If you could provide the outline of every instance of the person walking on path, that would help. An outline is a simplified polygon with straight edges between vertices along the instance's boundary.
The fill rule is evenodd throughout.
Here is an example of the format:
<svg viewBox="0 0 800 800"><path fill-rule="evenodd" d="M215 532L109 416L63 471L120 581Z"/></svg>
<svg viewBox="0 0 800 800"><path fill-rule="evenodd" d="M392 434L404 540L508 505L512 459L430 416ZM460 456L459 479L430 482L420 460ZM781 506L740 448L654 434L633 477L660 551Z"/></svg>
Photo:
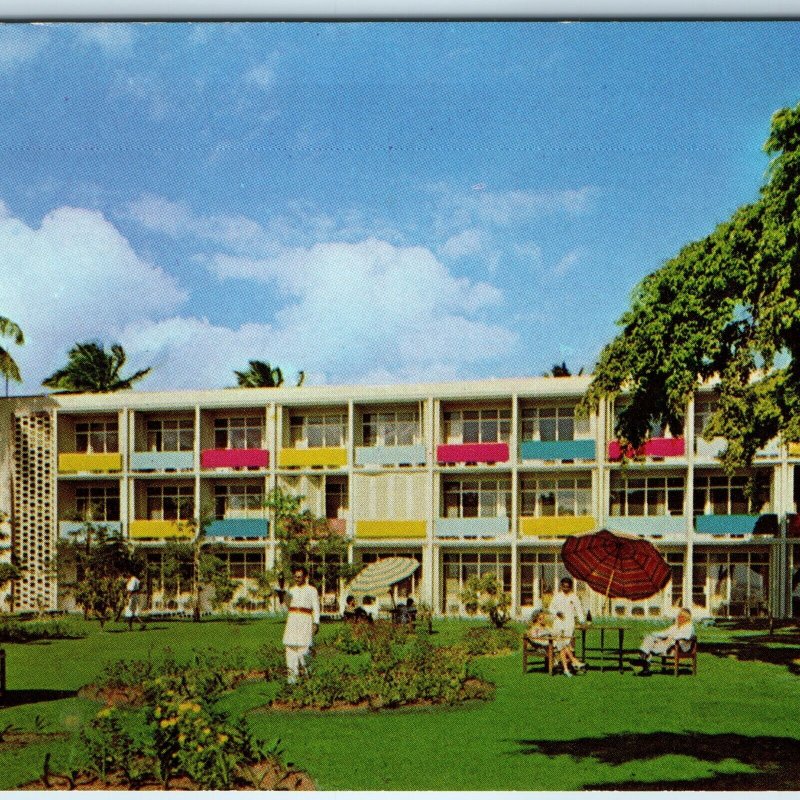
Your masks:
<svg viewBox="0 0 800 800"><path fill-rule="evenodd" d="M289 612L286 623L283 639L285 650L287 669L287 683L296 683L301 673L307 673L309 656L314 636L318 630L320 619L320 601L317 589L308 583L308 571L303 567L296 567L293 571L294 585L287 590L285 600Z"/></svg>
<svg viewBox="0 0 800 800"><path fill-rule="evenodd" d="M126 591L128 599L124 614L127 620L129 630L132 630L134 619L138 619L141 624L142 621L138 614L139 598L139 594L141 586L139 579L131 572L126 583Z"/></svg>

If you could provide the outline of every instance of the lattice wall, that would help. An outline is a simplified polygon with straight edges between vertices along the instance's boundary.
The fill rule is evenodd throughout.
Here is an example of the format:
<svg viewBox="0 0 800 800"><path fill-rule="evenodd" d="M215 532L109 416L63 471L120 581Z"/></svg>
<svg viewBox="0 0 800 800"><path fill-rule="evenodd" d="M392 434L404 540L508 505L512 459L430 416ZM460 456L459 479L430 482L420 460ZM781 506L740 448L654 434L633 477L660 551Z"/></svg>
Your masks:
<svg viewBox="0 0 800 800"><path fill-rule="evenodd" d="M18 412L15 416L14 447L14 526L13 547L23 571L21 580L15 582L15 606L19 609L36 609L41 604L48 608L54 608L56 601L56 584L51 567L55 556L54 512L55 508L54 487L54 470L55 464L52 417L48 412L30 413Z"/></svg>

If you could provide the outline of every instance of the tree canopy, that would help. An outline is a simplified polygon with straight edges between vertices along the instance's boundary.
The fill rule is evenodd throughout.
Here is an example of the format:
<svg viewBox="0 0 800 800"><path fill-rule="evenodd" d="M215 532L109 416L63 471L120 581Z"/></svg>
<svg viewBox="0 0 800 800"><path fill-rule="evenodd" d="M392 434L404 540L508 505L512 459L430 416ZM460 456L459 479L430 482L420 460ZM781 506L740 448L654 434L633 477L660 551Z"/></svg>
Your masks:
<svg viewBox="0 0 800 800"><path fill-rule="evenodd" d="M95 342L86 342L74 345L68 353L68 364L63 368L58 370L43 381L42 385L60 392L112 392L131 389L133 383L145 377L151 371L149 367L125 378L121 377L120 372L126 361L126 353L120 344L112 344L108 353L103 345Z"/></svg>
<svg viewBox="0 0 800 800"><path fill-rule="evenodd" d="M272 367L270 363L257 360L249 360L247 369L243 371L234 371L239 387L248 388L276 388L282 386L284 382L283 372L280 367ZM298 374L297 387L302 386L306 374L301 370Z"/></svg>
<svg viewBox="0 0 800 800"><path fill-rule="evenodd" d="M715 382L719 401L703 433L706 437L723 436L729 441L721 460L728 471L751 463L756 450L777 435L785 441L800 441L800 207L800 105L775 112L764 149L771 157L767 178L755 202L745 205L703 239L686 245L676 256L646 277L634 291L630 308L617 323L624 329L603 349L585 400L588 406L596 407L601 398L613 398L626 391L625 407L619 412L615 431L622 441L639 446L652 425L668 425L673 432L682 432L686 405L699 382Z"/></svg>
<svg viewBox="0 0 800 800"><path fill-rule="evenodd" d="M19 368L12 356L4 347L0 346L0 373L7 381L10 380L20 384L22 380ZM20 327L14 322L6 317L0 316L0 338L6 338L10 339L17 345L24 345L24 335Z"/></svg>

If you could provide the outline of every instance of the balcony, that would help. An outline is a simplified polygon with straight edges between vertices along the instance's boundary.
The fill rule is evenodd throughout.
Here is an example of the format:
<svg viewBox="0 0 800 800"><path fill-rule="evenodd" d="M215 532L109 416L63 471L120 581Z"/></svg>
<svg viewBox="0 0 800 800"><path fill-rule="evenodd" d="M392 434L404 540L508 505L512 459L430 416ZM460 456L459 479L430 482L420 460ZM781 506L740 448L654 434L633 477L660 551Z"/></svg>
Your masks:
<svg viewBox="0 0 800 800"><path fill-rule="evenodd" d="M525 460L559 461L576 460L595 460L595 439L583 439L581 440L559 441L523 441L520 445L520 459Z"/></svg>
<svg viewBox="0 0 800 800"><path fill-rule="evenodd" d="M163 452L147 451L145 452L135 452L131 454L130 465L132 471L152 471L156 472L177 471L189 471L193 469L194 463L194 453L190 451L169 451Z"/></svg>
<svg viewBox="0 0 800 800"><path fill-rule="evenodd" d="M700 437L696 437L695 450L698 459L708 460L720 458L727 445L727 440L722 437L715 437L708 441ZM766 443L764 447L757 450L755 454L755 459L768 458L777 458L779 454L779 443L777 439L773 439ZM792 445L789 445L789 455L792 456ZM796 454L800 455L800 449L798 449Z"/></svg>
<svg viewBox="0 0 800 800"><path fill-rule="evenodd" d="M253 469L269 468L269 451L262 449L211 449L201 451L201 468L206 469L238 469L242 468Z"/></svg>
<svg viewBox="0 0 800 800"><path fill-rule="evenodd" d="M443 444L437 446L437 460L438 464L455 463L503 463L509 461L509 445L503 441L494 443Z"/></svg>
<svg viewBox="0 0 800 800"><path fill-rule="evenodd" d="M60 453L58 457L58 472L63 474L101 473L118 472L122 471L122 454L117 452L110 453Z"/></svg>
<svg viewBox="0 0 800 800"><path fill-rule="evenodd" d="M65 521L59 521L59 537L63 539L70 539L83 538L81 534L85 534L87 522L83 521ZM103 528L110 532L118 534L121 533L122 527L121 521L92 521L88 523L95 528Z"/></svg>
<svg viewBox="0 0 800 800"><path fill-rule="evenodd" d="M478 517L474 518L439 518L434 521L434 532L437 538L450 539L508 539L510 534L510 519L506 517Z"/></svg>
<svg viewBox="0 0 800 800"><path fill-rule="evenodd" d="M610 516L606 518L605 527L615 531L650 537L685 537L686 533L687 521L686 517L681 515L673 516Z"/></svg>
<svg viewBox="0 0 800 800"><path fill-rule="evenodd" d="M526 536L546 538L555 537L563 537L595 530L597 526L596 519L592 516L576 516L570 517L520 517L520 532L522 536Z"/></svg>
<svg viewBox="0 0 800 800"><path fill-rule="evenodd" d="M188 522L172 520L133 520L130 524L130 538L135 540L148 539L160 540L165 539L193 539L194 532L192 527Z"/></svg>
<svg viewBox="0 0 800 800"><path fill-rule="evenodd" d="M631 447L627 448L625 454L626 458L643 457L651 457L655 458L685 456L685 440L681 437L673 438L652 438L635 450ZM622 448L617 440L613 440L608 443L608 459L612 461L621 460L623 456Z"/></svg>
<svg viewBox="0 0 800 800"><path fill-rule="evenodd" d="M355 524L356 539L426 539L426 522L422 520L358 520Z"/></svg>
<svg viewBox="0 0 800 800"><path fill-rule="evenodd" d="M426 451L424 445L407 445L405 446L386 446L356 447L355 452L355 460L357 465L362 466L368 465L377 466L396 466L401 464L422 465L426 464Z"/></svg>
<svg viewBox="0 0 800 800"><path fill-rule="evenodd" d="M312 448L283 448L278 455L278 466L282 468L291 467L304 467L308 468L341 467L347 465L347 448L321 447Z"/></svg>
<svg viewBox="0 0 800 800"><path fill-rule="evenodd" d="M269 535L269 520L265 518L228 518L230 519L214 520L208 525L205 531L206 536L212 538L251 539L266 539Z"/></svg>
<svg viewBox="0 0 800 800"><path fill-rule="evenodd" d="M777 536L779 532L779 522L776 514L751 515L747 514L735 514L727 515L710 514L695 516L695 529L697 533L720 535L739 535L760 534Z"/></svg>

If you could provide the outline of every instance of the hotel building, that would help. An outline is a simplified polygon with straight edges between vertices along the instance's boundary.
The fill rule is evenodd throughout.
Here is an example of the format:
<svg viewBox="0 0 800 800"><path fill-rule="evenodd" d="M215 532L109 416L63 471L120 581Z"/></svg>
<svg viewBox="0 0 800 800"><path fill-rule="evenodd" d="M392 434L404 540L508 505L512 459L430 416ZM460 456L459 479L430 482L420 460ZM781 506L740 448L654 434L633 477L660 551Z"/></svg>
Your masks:
<svg viewBox="0 0 800 800"><path fill-rule="evenodd" d="M512 597L514 616L521 617L547 600L565 571L558 556L566 536L603 527L645 536L657 546L672 567L672 580L662 592L645 602L611 601L613 615L659 617L678 605L690 605L712 616L792 615L793 576L800 574L800 531L795 514L800 496L800 446L771 443L757 454L751 471L727 477L717 460L725 441L706 441L699 435L715 401L712 391L699 391L689 407L683 437L656 430L634 458L625 460L613 436L614 406L606 403L586 419L575 412L591 378L582 376L388 386L310 386L267 389L64 394L0 399L0 561L14 559L26 567L20 580L0 588L0 606L21 609L68 607L53 566L58 543L87 518L121 531L153 564L147 598L156 607L163 603L158 567L166 542L192 537L190 522L201 509L214 509L207 531L244 597L251 577L274 564L276 540L263 499L274 486L304 497L304 506L349 537L349 558L358 564L396 553L415 557L422 565L403 588L442 615L462 615L461 590L470 574L494 571ZM603 598L579 583L578 588L593 613L601 613ZM757 491L748 498L744 485L753 474Z"/></svg>

